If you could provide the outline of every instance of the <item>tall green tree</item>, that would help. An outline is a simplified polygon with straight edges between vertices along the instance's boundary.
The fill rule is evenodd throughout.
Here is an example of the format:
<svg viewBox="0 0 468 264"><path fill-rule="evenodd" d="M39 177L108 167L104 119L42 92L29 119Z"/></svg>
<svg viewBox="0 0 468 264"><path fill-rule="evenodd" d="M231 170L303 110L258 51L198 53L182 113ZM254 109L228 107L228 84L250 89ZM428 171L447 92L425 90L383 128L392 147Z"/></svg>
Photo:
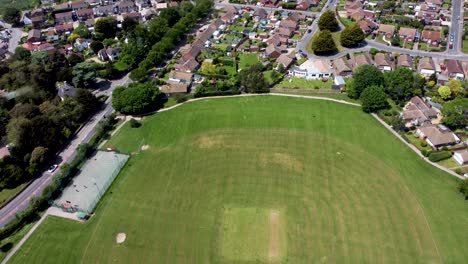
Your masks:
<svg viewBox="0 0 468 264"><path fill-rule="evenodd" d="M455 129L456 128L463 128L468 126L468 98L457 98L453 100L444 104L442 108L442 112L443 116L442 122L451 128Z"/></svg>
<svg viewBox="0 0 468 264"><path fill-rule="evenodd" d="M392 71L385 74L386 90L388 95L393 99L397 101L403 100L407 99L413 95L414 76L412 70L405 67L399 67Z"/></svg>
<svg viewBox="0 0 468 264"><path fill-rule="evenodd" d="M355 47L359 45L365 38L365 37L364 33L360 27L357 23L353 23L352 25L348 26L341 32L340 39L341 45L345 47Z"/></svg>
<svg viewBox="0 0 468 264"><path fill-rule="evenodd" d="M93 86L95 83L97 76L97 72L93 65L89 63L85 62L81 62L74 66L73 71L73 76L74 76L72 81L75 87L85 88L89 88Z"/></svg>
<svg viewBox="0 0 468 264"><path fill-rule="evenodd" d="M155 110L159 107L159 103L160 93L157 87L150 83L133 83L126 87L118 87L114 90L112 100L112 104L114 109L122 113L129 114L140 114Z"/></svg>
<svg viewBox="0 0 468 264"><path fill-rule="evenodd" d="M88 38L90 37L90 33L88 29L84 24L79 24L78 27L74 29L73 34L75 34L81 38Z"/></svg>
<svg viewBox="0 0 468 264"><path fill-rule="evenodd" d="M13 6L7 6L3 8L2 16L4 21L13 25L15 25L19 23L21 19L21 11L17 8Z"/></svg>
<svg viewBox="0 0 468 264"><path fill-rule="evenodd" d="M336 19L335 13L331 10L327 10L321 15L318 22L318 26L321 31L326 30L328 30L332 32L338 30L338 23Z"/></svg>
<svg viewBox="0 0 468 264"><path fill-rule="evenodd" d="M359 98L364 89L370 86L384 86L385 80L383 74L379 69L372 65L362 65L357 68L353 74L353 81L347 87L347 92L349 97L355 99Z"/></svg>
<svg viewBox="0 0 468 264"><path fill-rule="evenodd" d="M268 85L266 80L263 74L263 67L259 62L250 66L249 68L241 70L238 77L242 88L244 88L246 92L251 93L261 93L268 92Z"/></svg>
<svg viewBox="0 0 468 264"><path fill-rule="evenodd" d="M368 113L375 112L379 110L384 109L389 107L389 104L387 100L387 96L385 93L383 88L378 86L373 85L366 88L365 88L360 97L360 99L362 103L362 108L364 112Z"/></svg>
<svg viewBox="0 0 468 264"><path fill-rule="evenodd" d="M311 46L315 54L320 55L325 55L333 53L337 51L337 48L335 43L329 30L324 30L315 35L312 41Z"/></svg>
<svg viewBox="0 0 468 264"><path fill-rule="evenodd" d="M103 38L114 38L116 34L117 30L117 20L113 17L106 17L98 20L95 24L94 29L96 33L102 34Z"/></svg>

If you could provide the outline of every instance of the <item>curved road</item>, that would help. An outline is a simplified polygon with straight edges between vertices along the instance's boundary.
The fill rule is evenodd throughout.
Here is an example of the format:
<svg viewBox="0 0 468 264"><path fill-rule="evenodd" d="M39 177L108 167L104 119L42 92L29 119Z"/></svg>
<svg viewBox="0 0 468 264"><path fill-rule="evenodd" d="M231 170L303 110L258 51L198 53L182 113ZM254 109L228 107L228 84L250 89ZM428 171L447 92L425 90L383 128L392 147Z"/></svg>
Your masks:
<svg viewBox="0 0 468 264"><path fill-rule="evenodd" d="M12 200L0 210L0 227L4 226L18 213L24 210L28 205L31 198L40 196L44 188L49 185L53 178L60 170L60 168L63 164L71 162L76 155L76 150L79 145L88 142L95 133L98 123L114 111L111 102L112 98L111 97L112 92L115 87L125 85L130 82L129 76L128 74L121 79L112 81L110 88L105 91L98 93L108 95L109 97L99 111L93 116L90 119L76 134L73 139L61 153L57 156L57 160L61 160L59 167L54 173L45 172L40 176L31 182L28 187L27 187Z"/></svg>

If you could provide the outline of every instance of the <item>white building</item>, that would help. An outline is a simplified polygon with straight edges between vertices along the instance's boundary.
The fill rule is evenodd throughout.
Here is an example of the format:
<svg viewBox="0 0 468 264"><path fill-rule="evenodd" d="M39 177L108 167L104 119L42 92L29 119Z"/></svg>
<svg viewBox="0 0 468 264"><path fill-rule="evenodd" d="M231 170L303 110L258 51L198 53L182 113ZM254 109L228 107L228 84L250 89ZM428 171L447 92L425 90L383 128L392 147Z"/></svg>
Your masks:
<svg viewBox="0 0 468 264"><path fill-rule="evenodd" d="M333 77L333 71L328 60L308 60L299 66L292 67L288 72L289 75L293 77L303 78L312 80L315 79L320 79L329 78Z"/></svg>

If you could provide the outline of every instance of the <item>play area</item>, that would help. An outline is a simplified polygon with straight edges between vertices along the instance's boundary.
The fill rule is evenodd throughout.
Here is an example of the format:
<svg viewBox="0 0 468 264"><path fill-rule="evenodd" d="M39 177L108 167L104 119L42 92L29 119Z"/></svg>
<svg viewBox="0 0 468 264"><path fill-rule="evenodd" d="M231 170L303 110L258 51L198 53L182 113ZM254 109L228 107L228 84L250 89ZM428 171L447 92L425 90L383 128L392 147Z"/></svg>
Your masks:
<svg viewBox="0 0 468 264"><path fill-rule="evenodd" d="M114 152L98 151L95 155L90 158L82 168L78 174L69 185L64 190L62 194L54 203L55 206L61 208L66 212L73 213L77 212L86 214L90 214L98 202L125 164L128 159L128 155L120 154Z"/></svg>

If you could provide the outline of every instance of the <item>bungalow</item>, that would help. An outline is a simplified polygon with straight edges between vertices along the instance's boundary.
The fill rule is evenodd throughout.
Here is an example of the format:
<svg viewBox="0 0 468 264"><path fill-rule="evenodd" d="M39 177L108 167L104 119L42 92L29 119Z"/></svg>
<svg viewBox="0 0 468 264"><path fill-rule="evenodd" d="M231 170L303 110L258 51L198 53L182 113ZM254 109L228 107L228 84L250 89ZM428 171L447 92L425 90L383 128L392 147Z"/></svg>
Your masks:
<svg viewBox="0 0 468 264"><path fill-rule="evenodd" d="M391 61L389 56L385 53L377 53L374 58L375 63L378 69L379 69L382 71L391 71L394 69L394 65L393 61Z"/></svg>
<svg viewBox="0 0 468 264"><path fill-rule="evenodd" d="M49 42L57 41L59 38L58 34L56 33L54 29L49 29L46 34L46 40Z"/></svg>
<svg viewBox="0 0 468 264"><path fill-rule="evenodd" d="M239 16L233 13L228 13L224 14L221 18L221 20L226 24L231 24L235 22L237 19L238 17Z"/></svg>
<svg viewBox="0 0 468 264"><path fill-rule="evenodd" d="M192 73L184 72L183 72L172 70L169 74L169 78L168 82L177 84L181 83L189 85L192 83L193 75Z"/></svg>
<svg viewBox="0 0 468 264"><path fill-rule="evenodd" d="M381 35L384 35L386 39L391 39L393 36L395 32L395 26L392 25L380 24L377 32Z"/></svg>
<svg viewBox="0 0 468 264"><path fill-rule="evenodd" d="M119 57L121 49L120 48L116 48L108 47L107 49L103 49L98 52L98 57L103 61L108 61L106 60L115 61Z"/></svg>
<svg viewBox="0 0 468 264"><path fill-rule="evenodd" d="M57 95L63 100L67 97L74 97L76 94L76 88L65 81L62 83L57 83L56 85L57 91Z"/></svg>
<svg viewBox="0 0 468 264"><path fill-rule="evenodd" d="M427 42L428 45L434 47L440 46L439 45L441 41L441 33L440 31L436 31L424 30L422 32L421 39L422 41Z"/></svg>
<svg viewBox="0 0 468 264"><path fill-rule="evenodd" d="M286 19L284 19L280 22L279 27L282 28L286 28L290 30L291 31L295 31L298 27L298 23L292 20Z"/></svg>
<svg viewBox="0 0 468 264"><path fill-rule="evenodd" d="M56 49L55 48L52 44L48 43L43 43L39 45L34 51L45 51L49 53L50 54L51 54L55 53Z"/></svg>
<svg viewBox="0 0 468 264"><path fill-rule="evenodd" d="M411 98L409 102L405 106L401 115L403 120L404 120L407 127L415 126L419 126L423 124L431 124L433 119L436 119L439 113L428 103L419 97L416 96Z"/></svg>
<svg viewBox="0 0 468 264"><path fill-rule="evenodd" d="M311 6L311 2L313 1L307 0L299 0L297 3L296 8L294 9L298 10L307 11Z"/></svg>
<svg viewBox="0 0 468 264"><path fill-rule="evenodd" d="M185 72L192 72L198 68L199 67L199 63L194 59L192 57L192 59L181 61L178 63L174 65L174 69L178 71Z"/></svg>
<svg viewBox="0 0 468 264"><path fill-rule="evenodd" d="M264 6L273 7L277 6L280 1L281 0L261 0L261 4Z"/></svg>
<svg viewBox="0 0 468 264"><path fill-rule="evenodd" d="M269 44L265 50L265 54L266 56L271 58L276 59L281 55L281 51L277 46L270 44L270 46Z"/></svg>
<svg viewBox="0 0 468 264"><path fill-rule="evenodd" d="M88 6L86 2L84 1L78 1L74 2L71 2L71 6L72 10L77 11L77 10L86 9Z"/></svg>
<svg viewBox="0 0 468 264"><path fill-rule="evenodd" d="M293 31L289 28L285 28L281 27L275 30L275 32L281 37L289 38L290 37L293 35L294 31Z"/></svg>
<svg viewBox="0 0 468 264"><path fill-rule="evenodd" d="M369 34L375 30L379 27L376 23L370 20L362 20L358 22L358 23L360 27L365 34Z"/></svg>
<svg viewBox="0 0 468 264"><path fill-rule="evenodd" d="M239 10L234 6L227 6L224 8L224 12L226 13L239 14Z"/></svg>
<svg viewBox="0 0 468 264"><path fill-rule="evenodd" d="M325 79L330 78L334 75L332 69L329 65L329 60L308 60L299 66L292 67L288 72L289 75L295 77L309 79Z"/></svg>
<svg viewBox="0 0 468 264"><path fill-rule="evenodd" d="M41 28L44 22L44 17L42 16L34 16L36 17L32 17L31 20L32 26L35 28Z"/></svg>
<svg viewBox="0 0 468 264"><path fill-rule="evenodd" d="M435 65L431 57L423 57L425 58L421 58L418 65L418 70L420 74L425 76L428 77L436 73L436 70Z"/></svg>
<svg viewBox="0 0 468 264"><path fill-rule="evenodd" d="M114 13L114 6L112 5L105 5L103 6L96 7L93 9L95 17L96 16L106 16L113 15Z"/></svg>
<svg viewBox="0 0 468 264"><path fill-rule="evenodd" d="M192 46L187 52L182 55L181 59L185 61L185 60L196 59L197 57L201 52L201 47L197 46Z"/></svg>
<svg viewBox="0 0 468 264"><path fill-rule="evenodd" d="M117 6L119 14L120 13L128 13L138 11L138 9L133 1L129 0L123 0L125 1L118 2L116 6Z"/></svg>
<svg viewBox="0 0 468 264"><path fill-rule="evenodd" d="M169 96L176 94L183 94L188 92L188 84L184 83L171 83L169 84L160 86L159 90L163 93Z"/></svg>
<svg viewBox="0 0 468 264"><path fill-rule="evenodd" d="M277 61L278 65L283 65L284 69L288 69L291 64L292 64L293 60L293 58L292 58L286 54L282 54L277 58L276 63Z"/></svg>
<svg viewBox="0 0 468 264"><path fill-rule="evenodd" d="M343 57L333 61L333 66L336 75L344 77L351 76L352 74L352 67L349 62L349 61Z"/></svg>
<svg viewBox="0 0 468 264"><path fill-rule="evenodd" d="M463 165L468 164L468 150L466 149L464 150L455 152L453 156L453 157L458 164Z"/></svg>
<svg viewBox="0 0 468 264"><path fill-rule="evenodd" d="M77 10L76 13L77 18L81 21L86 21L87 19L94 18L94 13L93 9L89 8L90 9L85 9Z"/></svg>
<svg viewBox="0 0 468 264"><path fill-rule="evenodd" d="M73 15L71 11L69 12L59 13L55 14L55 23L58 24L71 22L75 21L73 19Z"/></svg>
<svg viewBox="0 0 468 264"><path fill-rule="evenodd" d="M29 43L40 42L42 40L41 31L38 29L32 29L28 32L28 36L27 41Z"/></svg>
<svg viewBox="0 0 468 264"><path fill-rule="evenodd" d="M261 8L255 10L252 16L254 22L258 22L267 18L268 16L267 10L266 12L265 9Z"/></svg>
<svg viewBox="0 0 468 264"><path fill-rule="evenodd" d="M414 42L416 40L417 30L412 28L401 27L399 31L399 37L405 41L408 42Z"/></svg>
<svg viewBox="0 0 468 264"><path fill-rule="evenodd" d="M460 62L461 61L451 59L449 60L447 60L445 74L450 78L460 80L464 80L464 73L463 68Z"/></svg>
<svg viewBox="0 0 468 264"><path fill-rule="evenodd" d="M269 46L271 44L276 46L287 45L288 41L288 37L283 37L278 34L276 34L272 36L266 41Z"/></svg>
<svg viewBox="0 0 468 264"><path fill-rule="evenodd" d="M55 32L60 36L65 35L69 35L74 30L73 23L66 23L64 24L58 25L54 27Z"/></svg>
<svg viewBox="0 0 468 264"><path fill-rule="evenodd" d="M434 149L438 149L445 146L458 144L460 141L460 139L446 127L442 125L427 125L419 127L416 131L416 135L420 137L420 139L424 140Z"/></svg>
<svg viewBox="0 0 468 264"><path fill-rule="evenodd" d="M373 62L371 57L369 53L361 53L363 54L356 55L354 58L354 70L360 66L365 65L369 65L367 64L374 65L374 62Z"/></svg>
<svg viewBox="0 0 468 264"><path fill-rule="evenodd" d="M398 56L397 68L398 67L405 67L411 69L413 68L413 61L411 56L407 54L402 54Z"/></svg>

